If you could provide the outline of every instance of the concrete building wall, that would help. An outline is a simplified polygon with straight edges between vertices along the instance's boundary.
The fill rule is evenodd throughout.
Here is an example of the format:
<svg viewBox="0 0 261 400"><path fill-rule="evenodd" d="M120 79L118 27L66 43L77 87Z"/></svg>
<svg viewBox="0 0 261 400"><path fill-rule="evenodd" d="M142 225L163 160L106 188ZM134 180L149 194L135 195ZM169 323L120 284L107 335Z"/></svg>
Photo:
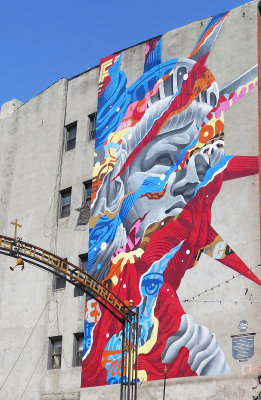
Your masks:
<svg viewBox="0 0 261 400"><path fill-rule="evenodd" d="M246 399L250 396L259 370L260 344L259 331L260 321L256 303L247 302L254 297L258 302L260 287L241 276L230 279L237 274L223 265L203 254L196 267L187 272L177 293L187 314L192 315L196 324L206 326L210 331L214 332L231 370L230 376L215 376L168 380L168 398L210 398L224 399L235 398ZM258 174L224 182L221 191L215 199L212 209L211 224L218 233L250 268L259 265L259 183ZM257 2L249 3L230 12L209 55L206 65L213 74L220 89L257 64ZM225 153L231 155L258 156L258 132L257 87L225 113ZM191 51L209 21L203 20L167 33L162 38L162 62L179 57L188 58ZM247 320L249 324L248 332L256 332L255 341L255 354L251 359L242 363L232 357L232 336L239 333L238 325L241 320ZM144 44L122 53L121 69L127 76L127 89L143 74L142 68L144 61ZM162 393L162 382L143 382L139 389L139 393L142 398L158 398ZM84 388L80 391L82 399L110 396L115 393L113 388ZM86 386L93 372L88 372L88 366L94 373L91 352L84 365L87 378L83 381ZM96 265L99 261L95 260L92 271L103 279L109 275L107 270L104 277ZM128 185L135 167L129 167L128 181L123 181L123 185ZM106 190L105 179L99 188L102 198ZM164 376L163 367L159 358L159 375ZM94 207L94 227L99 223ZM240 388L234 389L236 379L240 379ZM108 181L112 182L117 174L112 172ZM130 147L124 147L127 153L126 159L131 154ZM107 203L101 210L105 209L105 215L110 207ZM136 219L142 215L136 207ZM260 278L260 270L255 268L256 275ZM125 62L133 56L133 64ZM101 69L107 60L107 58L101 61ZM96 248L102 240L98 236ZM206 295L196 296L206 291ZM154 351L152 361L156 360ZM105 101L100 107L106 107ZM123 191L121 199L127 193ZM101 326L100 333L105 334ZM94 340L93 344L94 352L96 343ZM130 68L136 63L135 69ZM97 170L95 177L100 174ZM250 292L252 296L245 296ZM191 301L184 302L184 298ZM115 241L119 240L116 234ZM131 297L129 290L127 296ZM117 173L121 170L118 166ZM112 191L109 184L108 190ZM120 275L124 280L124 274ZM141 141L140 136L137 142ZM248 117L253 114L253 118Z"/></svg>
<svg viewBox="0 0 261 400"><path fill-rule="evenodd" d="M0 115L0 233L13 236L13 226L9 223L16 218L22 225L17 234L25 240L55 253L78 265L79 255L88 252L88 225L76 226L79 213L76 209L81 206L83 195L83 183L92 177L94 142L89 140L89 115L97 110L98 68L94 68L70 80L62 79L25 104ZM7 378L0 392L0 399L61 400L119 398L119 385L80 389L81 367L73 367L73 333L83 332L84 296L74 297L74 288L67 283L65 289L52 291L53 276L28 264L22 272L17 268L13 273L8 268L14 261L0 254L0 387ZM260 315L259 311L260 287L242 277L238 277L230 283L208 293L203 300L220 300L224 303L209 303L187 302L184 306L198 324L207 326L216 335L233 373L225 376L180 378L167 380L166 399L183 398L226 400L234 399L247 400L255 393L251 388L257 384L257 376L260 372ZM212 224L250 268L259 264L259 203L258 176L254 175L224 183L220 193L212 208ZM257 63L257 0L232 10L206 63L221 88ZM257 87L225 114L225 148L227 154L258 156ZM181 299L188 298L231 278L233 273L217 262L203 255L198 265L184 279L178 293ZM162 61L177 57L187 57L208 21L202 20L162 35ZM246 362L240 363L232 358L231 335L239 334L238 323L242 320L248 320L249 332L255 332L255 355ZM122 64L129 86L143 73L145 43L123 51ZM48 370L48 337L63 336L63 353L61 369ZM162 397L163 381L139 383L138 396L142 399L154 399ZM71 212L70 217L59 219L59 191L72 186ZM64 126L76 121L77 125L76 148L70 151L64 151ZM244 304L246 287L253 300L253 304ZM261 278L260 269L255 269L255 274Z"/></svg>
<svg viewBox="0 0 261 400"><path fill-rule="evenodd" d="M9 224L15 217L22 226L17 233L26 240L61 255L77 265L79 264L78 256L88 251L88 234L87 225L76 227L79 214L75 209L81 206L83 194L83 183L92 177L93 141L89 141L89 125L88 115L96 111L98 68L71 80L63 79L50 87L38 96L11 113L3 114L0 120L1 144L1 232L13 237L13 226ZM17 269L13 274L8 267L16 262L1 255L1 342L3 358L1 358L1 384L16 361L24 345L26 346L1 391L0 398L19 398L42 399L55 398L55 393L67 392L67 398L77 398L80 386L81 367L72 367L73 359L74 333L83 332L84 296L74 297L74 287L67 283L66 289L52 291L54 276L27 265L22 274ZM49 337L62 335L64 353L61 370L47 370ZM72 186L72 200L70 217L59 219L59 191ZM77 134L76 149L65 152L65 132L64 127L77 120Z"/></svg>

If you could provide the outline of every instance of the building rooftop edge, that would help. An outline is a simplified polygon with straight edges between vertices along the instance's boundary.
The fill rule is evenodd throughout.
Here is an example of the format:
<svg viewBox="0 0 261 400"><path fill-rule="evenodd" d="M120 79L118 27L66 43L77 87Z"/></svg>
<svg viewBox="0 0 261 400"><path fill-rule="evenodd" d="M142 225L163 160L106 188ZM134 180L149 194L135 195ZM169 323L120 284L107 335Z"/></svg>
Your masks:
<svg viewBox="0 0 261 400"><path fill-rule="evenodd" d="M127 47L112 53L110 54L115 54L120 53L127 50L143 44L150 40L160 36L162 35L162 36L173 30L182 29L180 28L186 27L192 24L196 23L205 19L211 18L211 16L207 16L209 17L204 17L197 20L191 22L185 25L182 25L164 33L165 34L159 34L155 36L153 36L133 45ZM34 98L38 97L40 95L46 90L57 83L58 82L63 79L65 79L68 81L70 81L90 71L99 67L99 64L98 64L68 78L66 77L62 77L57 80L48 86L36 95L24 103L20 102L22 103L20 107L26 104ZM236 7L232 8L232 9L241 7L254 2L256 0L250 0ZM12 101L13 100L9 100L1 105L2 107L10 101ZM105 56L104 56L100 58L107 57Z"/></svg>

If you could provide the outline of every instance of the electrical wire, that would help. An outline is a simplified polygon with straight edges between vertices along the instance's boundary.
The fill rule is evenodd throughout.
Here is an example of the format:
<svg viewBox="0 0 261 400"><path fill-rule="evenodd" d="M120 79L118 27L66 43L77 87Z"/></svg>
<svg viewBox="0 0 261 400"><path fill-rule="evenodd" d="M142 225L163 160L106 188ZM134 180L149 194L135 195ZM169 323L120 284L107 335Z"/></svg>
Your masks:
<svg viewBox="0 0 261 400"><path fill-rule="evenodd" d="M42 316L45 309L50 302L51 300L50 298L49 300L45 305L42 310L28 337L18 356L8 374L4 380L0 388L0 392L4 386L10 375L11 374L24 351L28 343Z"/></svg>
<svg viewBox="0 0 261 400"><path fill-rule="evenodd" d="M73 368L73 365L70 364L66 356L63 345L62 348L62 355L65 362L66 367L69 368Z"/></svg>
<svg viewBox="0 0 261 400"><path fill-rule="evenodd" d="M254 304L261 303L261 301L250 301L232 300L198 300L194 299L192 300L184 300L181 302L189 302L206 303L232 303L236 304L240 303L245 304Z"/></svg>
<svg viewBox="0 0 261 400"><path fill-rule="evenodd" d="M59 200L57 203L57 208L56 219L54 224L50 226L47 226L47 220L48 216L50 213L54 200L57 194L57 189L59 188L60 189L61 182L61 178L62 166L64 149L65 141L65 136L63 131L62 141L62 143L59 154L58 166L55 181L55 183L53 195L48 209L43 220L44 230L44 232L46 227L48 230L52 230L55 226L56 228L55 236L54 238L55 244L55 248L56 250L57 242L58 221L59 207ZM67 113L67 105L68 83L68 79L67 82L65 89L65 107L63 121L63 130L65 125ZM53 234L45 234L45 231L44 233L44 237L49 237Z"/></svg>
<svg viewBox="0 0 261 400"><path fill-rule="evenodd" d="M214 289L218 288L222 285L227 284L231 281L240 276L244 276L243 275L242 273L238 273L237 275L233 275L232 278L230 278L216 285L189 298L183 300L180 302L185 302L196 301L195 298L214 290ZM251 268L249 268L249 272L250 272L260 266L261 266L261 264L259 264ZM208 301L203 301L206 302ZM235 302L234 300L233 302Z"/></svg>
<svg viewBox="0 0 261 400"><path fill-rule="evenodd" d="M48 338L42 349L41 353L39 357L36 362L35 366L31 375L20 398L20 400L22 400L23 397L33 377L39 363L43 354L46 354L44 353L49 341L49 338ZM66 296L64 294L62 301L60 309L58 313L58 318L59 320L60 315L64 302L64 300ZM51 331L52 333L55 326L55 323L57 323L57 319L54 323L52 329L51 327Z"/></svg>
<svg viewBox="0 0 261 400"><path fill-rule="evenodd" d="M29 380L28 381L27 385L26 385L24 390L20 398L20 400L22 399L28 387L35 372L39 363L43 353L41 353L40 357L39 357L32 373ZM47 346L47 343L46 344Z"/></svg>

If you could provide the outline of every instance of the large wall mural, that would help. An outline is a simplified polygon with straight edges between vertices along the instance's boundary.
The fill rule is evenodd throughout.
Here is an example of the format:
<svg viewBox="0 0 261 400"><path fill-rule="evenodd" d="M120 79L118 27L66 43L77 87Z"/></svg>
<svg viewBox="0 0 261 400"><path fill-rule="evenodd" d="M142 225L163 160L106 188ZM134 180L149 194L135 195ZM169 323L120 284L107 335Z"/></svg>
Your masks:
<svg viewBox="0 0 261 400"><path fill-rule="evenodd" d="M258 157L226 155L224 151L224 113L257 85L257 66L253 67L221 90L213 75L206 65L212 47L229 13L223 13L212 18L187 59L172 59L161 63L161 36L146 43L144 74L128 88L125 74L121 67L122 54L115 54L101 60L100 67L99 92L90 230L88 271L103 283L128 304L131 299L140 312L138 364L138 375L140 380L163 379L163 366L167 364L168 378L229 373L230 369L214 334L206 327L197 325L182 306L177 295L184 274L197 264L202 252L260 285L261 281L238 256L211 225L211 207L224 181L258 173ZM121 324L116 320L92 298L86 302L85 325L85 334L82 375L82 386L92 386L119 383L121 370Z"/></svg>

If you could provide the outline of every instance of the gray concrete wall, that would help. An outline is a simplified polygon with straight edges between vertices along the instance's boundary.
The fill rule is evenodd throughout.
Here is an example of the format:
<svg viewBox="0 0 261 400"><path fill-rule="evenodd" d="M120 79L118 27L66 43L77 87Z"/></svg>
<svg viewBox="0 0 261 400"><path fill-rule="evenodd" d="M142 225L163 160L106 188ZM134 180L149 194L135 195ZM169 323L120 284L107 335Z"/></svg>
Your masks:
<svg viewBox="0 0 261 400"><path fill-rule="evenodd" d="M23 226L18 233L23 239L57 254L78 265L78 255L88 252L88 226L77 227L78 212L74 210L81 205L83 193L83 182L91 178L94 144L88 137L88 115L97 110L98 67L68 81L64 79L57 82L35 98L0 119L0 233L12 236L14 230L10 223L16 217ZM13 368L0 394L0 399L9 400L23 399L30 400L62 400L119 398L119 386L80 389L81 367L72 367L73 353L73 333L83 332L84 298L73 296L73 287L67 284L65 289L52 293L52 276L27 264L23 272L18 269L12 273L9 269L12 259L0 255L0 387L9 372ZM167 382L166 399L180 398L184 399L247 400L251 398L259 371L253 370L256 365L260 367L261 344L260 340L261 322L258 302L251 305L230 303L220 304L186 302L186 312L191 313L198 324L205 325L217 335L218 340L227 357L233 374L227 376L172 379ZM216 199L212 210L214 227L251 268L259 263L259 205L258 176L253 176L224 183L220 194ZM221 87L257 63L256 0L232 11L224 25L208 60L207 64ZM257 90L254 90L227 112L225 121L226 147L227 154L256 155L258 151ZM199 263L183 281L179 293L180 298L186 298L231 277L232 273L226 268L207 257L202 257ZM203 20L167 33L163 37L163 61L175 57L187 57L208 21ZM249 331L256 332L255 343L255 355L246 363L240 363L231 357L231 335L238 333L237 325L241 319L248 319ZM260 300L260 288L240 276L230 284L208 294L207 300L244 300L245 287L256 301ZM124 51L122 63L130 85L142 74L144 57L144 44ZM62 334L64 355L61 370L47 370L48 346L48 337ZM162 398L163 381L143 382L138 389L139 398L144 399ZM59 191L72 186L71 216L58 220ZM77 120L76 149L64 152L64 126ZM242 377L242 366L249 363L251 372Z"/></svg>
<svg viewBox="0 0 261 400"><path fill-rule="evenodd" d="M0 120L1 144L1 190L1 206L0 219L1 233L13 236L14 230L10 222L17 218L22 227L18 232L18 236L22 236L27 241L38 244L45 248L49 248L50 241L49 217L53 210L53 198L57 197L56 190L57 185L56 178L60 148L60 133L63 129L67 82L64 78L38 96L21 107L11 115ZM55 306L48 283L48 274L27 264L24 271L16 270L12 273L8 267L14 263L13 259L1 256L0 261L1 323L0 327L1 365L0 371L1 383L14 365L20 353L21 355L0 393L0 399L19 399L29 383L23 398L39 398L39 382L41 374L42 353L46 353L48 309ZM26 343L31 334L30 340Z"/></svg>
<svg viewBox="0 0 261 400"><path fill-rule="evenodd" d="M51 86L38 96L11 113L2 112L9 107L3 107L0 120L1 146L0 162L1 166L1 208L0 219L1 233L12 236L14 231L10 222L17 218L23 226L17 233L25 240L55 253L78 265L79 255L88 252L88 225L76 227L79 213L75 209L81 206L83 197L83 183L92 177L94 142L89 140L89 115L97 110L98 67L88 72L68 81L64 79ZM80 389L81 367L73 367L73 359L74 333L83 332L84 296L74 297L74 287L67 283L65 289L52 292L53 276L26 264L25 271L16 270L12 273L8 267L16 261L0 255L1 291L1 349L4 356L1 360L0 379L1 384L15 363L15 367L0 392L0 399L19 399L24 392L23 399L61 399L61 393L65 393L68 399L78 398ZM63 336L63 353L61 370L48 370L48 337ZM59 191L72 186L71 215L59 220ZM64 148L65 126L77 120L77 136L75 149L66 152ZM19 354L30 335L30 339L17 362Z"/></svg>

